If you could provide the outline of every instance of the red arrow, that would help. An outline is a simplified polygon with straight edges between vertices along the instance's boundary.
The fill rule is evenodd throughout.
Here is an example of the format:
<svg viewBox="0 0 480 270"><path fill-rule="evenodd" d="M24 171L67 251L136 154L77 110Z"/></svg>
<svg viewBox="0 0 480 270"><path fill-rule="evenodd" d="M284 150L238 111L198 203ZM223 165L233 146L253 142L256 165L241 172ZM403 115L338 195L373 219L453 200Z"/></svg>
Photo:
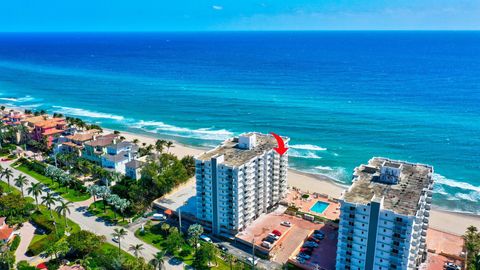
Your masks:
<svg viewBox="0 0 480 270"><path fill-rule="evenodd" d="M278 147L275 147L274 149L280 156L287 152L288 148L286 148L283 140L280 136L272 132L269 134L272 134L276 140L278 144Z"/></svg>

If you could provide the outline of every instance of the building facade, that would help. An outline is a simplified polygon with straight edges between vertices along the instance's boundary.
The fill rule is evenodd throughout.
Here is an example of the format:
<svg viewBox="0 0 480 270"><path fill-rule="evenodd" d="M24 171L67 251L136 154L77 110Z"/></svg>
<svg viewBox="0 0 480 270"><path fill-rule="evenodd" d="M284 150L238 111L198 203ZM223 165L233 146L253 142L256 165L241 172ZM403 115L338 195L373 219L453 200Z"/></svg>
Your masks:
<svg viewBox="0 0 480 270"><path fill-rule="evenodd" d="M357 167L354 172L352 186L344 192L340 200L341 206L340 223L337 250L336 269L367 270L416 269L425 259L427 250L426 241L433 191L433 167L426 165L409 163L381 158L372 158L368 164Z"/></svg>
<svg viewBox="0 0 480 270"><path fill-rule="evenodd" d="M268 212L285 197L287 189L287 178L288 158L287 153L281 156L272 149L278 146L274 136L257 133L248 133L235 138L227 140L221 145L214 149L196 157L196 193L197 219L201 221L203 225L211 228L213 233L218 235L222 234L231 236L242 230L262 214ZM288 144L289 139L285 137L284 142Z"/></svg>

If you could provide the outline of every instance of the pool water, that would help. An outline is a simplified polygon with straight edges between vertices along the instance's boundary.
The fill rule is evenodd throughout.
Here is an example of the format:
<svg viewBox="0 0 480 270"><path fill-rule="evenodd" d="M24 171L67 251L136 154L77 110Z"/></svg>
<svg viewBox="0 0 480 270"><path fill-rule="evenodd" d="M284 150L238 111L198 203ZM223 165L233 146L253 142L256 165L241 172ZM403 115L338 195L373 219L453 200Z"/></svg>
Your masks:
<svg viewBox="0 0 480 270"><path fill-rule="evenodd" d="M317 201L310 209L310 211L320 214L324 214L322 213L328 208L329 204L329 203L324 202L320 201Z"/></svg>

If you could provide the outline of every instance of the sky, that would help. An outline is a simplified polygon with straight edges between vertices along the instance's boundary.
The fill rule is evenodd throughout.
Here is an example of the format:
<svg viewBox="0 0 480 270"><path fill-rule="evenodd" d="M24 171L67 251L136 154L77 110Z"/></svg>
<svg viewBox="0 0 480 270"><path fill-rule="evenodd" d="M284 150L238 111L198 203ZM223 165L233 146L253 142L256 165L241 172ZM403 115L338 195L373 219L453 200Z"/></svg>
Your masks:
<svg viewBox="0 0 480 270"><path fill-rule="evenodd" d="M480 0L308 0L159 0L0 0L0 32L58 32L83 31L87 32L98 31L241 31L264 30L480 30Z"/></svg>

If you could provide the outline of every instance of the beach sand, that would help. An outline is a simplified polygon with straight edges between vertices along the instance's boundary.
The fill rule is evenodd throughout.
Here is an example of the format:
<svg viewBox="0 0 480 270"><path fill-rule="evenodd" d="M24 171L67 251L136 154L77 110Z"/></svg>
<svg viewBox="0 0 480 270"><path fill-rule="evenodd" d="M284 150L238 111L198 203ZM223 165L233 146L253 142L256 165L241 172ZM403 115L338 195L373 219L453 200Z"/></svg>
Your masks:
<svg viewBox="0 0 480 270"><path fill-rule="evenodd" d="M287 179L289 186L292 186L304 191L322 193L338 199L341 195L341 194L347 187L334 182L334 180L325 176L320 175L316 175L300 172L289 168ZM466 230L468 226L473 225L480 227L480 216L468 214L453 212L437 209L432 209L430 219L430 227L439 230L458 235L462 235ZM183 145L176 142L174 142L174 146L169 151L181 158L187 155L196 156L206 151L208 149L201 149ZM121 136L123 136L128 140L138 139L141 143L154 144L158 137L142 135L125 132L121 132ZM104 133L113 132L112 130L104 129Z"/></svg>

